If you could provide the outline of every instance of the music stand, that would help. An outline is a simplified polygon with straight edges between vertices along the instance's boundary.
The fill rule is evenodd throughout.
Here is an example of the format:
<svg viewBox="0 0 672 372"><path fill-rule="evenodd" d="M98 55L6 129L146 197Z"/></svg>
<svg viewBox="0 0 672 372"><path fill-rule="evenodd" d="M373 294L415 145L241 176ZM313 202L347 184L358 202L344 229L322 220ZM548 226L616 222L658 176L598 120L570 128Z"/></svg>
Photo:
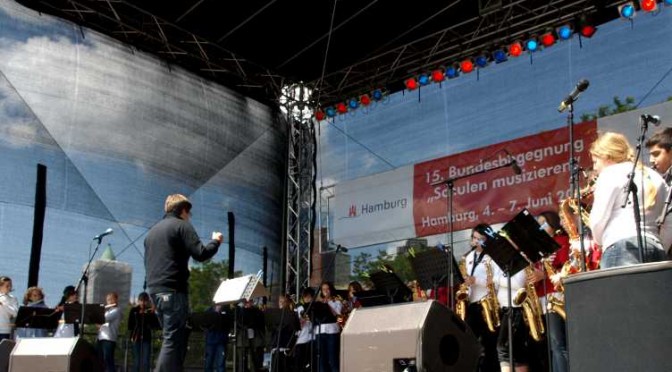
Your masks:
<svg viewBox="0 0 672 372"><path fill-rule="evenodd" d="M376 289L381 292L386 294L390 300L390 304L395 303L412 301L412 292L404 282L393 272L377 271L370 274L370 279L373 283Z"/></svg>
<svg viewBox="0 0 672 372"><path fill-rule="evenodd" d="M383 293L379 291L375 290L368 290L366 291L361 291L356 293L357 302L358 301L362 307L368 307L384 305L390 304L389 298Z"/></svg>
<svg viewBox="0 0 672 372"><path fill-rule="evenodd" d="M47 329L52 330L57 328L59 319L61 314L57 311L55 309L34 307L21 306L18 311L15 323L18 328L23 328Z"/></svg>
<svg viewBox="0 0 672 372"><path fill-rule="evenodd" d="M454 256L449 253L445 253L437 249L438 250L426 250L415 254L415 256L410 257L411 266L417 278L421 288L426 289L433 288L434 300L438 300L438 290L439 284L446 282L447 275L449 275L449 263L448 261L451 257L453 261L453 267L457 268L458 266ZM464 282L459 270L453 270L453 281L454 285L458 285ZM451 288L446 290L452 299L453 293L453 289ZM448 306L451 301L448 301Z"/></svg>
<svg viewBox="0 0 672 372"><path fill-rule="evenodd" d="M544 257L548 257L561 247L539 224L527 209L523 209L501 229L511 241L518 245L518 247L532 263L536 263Z"/></svg>
<svg viewBox="0 0 672 372"><path fill-rule="evenodd" d="M65 324L79 324L82 320L86 324L102 324L106 323L105 318L105 306L101 304L88 304L84 305L76 303L76 304L64 304ZM82 310L84 310L84 317L82 317Z"/></svg>

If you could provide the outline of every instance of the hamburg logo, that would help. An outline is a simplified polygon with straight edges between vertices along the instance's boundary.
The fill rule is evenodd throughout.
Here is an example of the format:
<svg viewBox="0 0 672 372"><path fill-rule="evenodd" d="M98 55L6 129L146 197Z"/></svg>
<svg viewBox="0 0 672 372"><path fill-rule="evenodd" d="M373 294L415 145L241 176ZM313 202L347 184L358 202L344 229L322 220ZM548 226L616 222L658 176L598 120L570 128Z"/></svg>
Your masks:
<svg viewBox="0 0 672 372"><path fill-rule="evenodd" d="M349 209L348 213L348 217L357 217L357 209L356 205L352 204Z"/></svg>

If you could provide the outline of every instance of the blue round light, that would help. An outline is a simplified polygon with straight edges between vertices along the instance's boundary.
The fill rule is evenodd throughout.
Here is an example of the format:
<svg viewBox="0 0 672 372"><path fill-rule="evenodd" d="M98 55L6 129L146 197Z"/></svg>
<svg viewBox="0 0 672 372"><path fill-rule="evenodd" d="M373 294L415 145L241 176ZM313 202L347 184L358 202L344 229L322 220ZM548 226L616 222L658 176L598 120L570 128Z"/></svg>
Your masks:
<svg viewBox="0 0 672 372"><path fill-rule="evenodd" d="M672 0L665 0L664 3L669 6L672 6Z"/></svg>
<svg viewBox="0 0 672 372"><path fill-rule="evenodd" d="M337 113L336 109L332 106L326 108L325 112L328 117L335 117Z"/></svg>
<svg viewBox="0 0 672 372"><path fill-rule="evenodd" d="M560 39L565 40L567 40L571 37L572 33L572 28L566 25L558 28L557 32Z"/></svg>
<svg viewBox="0 0 672 372"><path fill-rule="evenodd" d="M351 109L355 109L358 108L359 104L359 102L355 99L353 98L349 100L348 105Z"/></svg>
<svg viewBox="0 0 672 372"><path fill-rule="evenodd" d="M430 83L430 79L428 75L426 74L421 74L418 78L418 80L419 84L425 86L423 85L427 85Z"/></svg>
<svg viewBox="0 0 672 372"><path fill-rule="evenodd" d="M635 10L632 4L625 4L621 9L621 16L625 18L632 18L634 15Z"/></svg>
<svg viewBox="0 0 672 372"><path fill-rule="evenodd" d="M538 48L538 43L535 39L531 39L526 42L526 49L531 52L535 52Z"/></svg>
<svg viewBox="0 0 672 372"><path fill-rule="evenodd" d="M383 92L379 89L372 91L372 98L376 101L380 101L383 97Z"/></svg>
<svg viewBox="0 0 672 372"><path fill-rule="evenodd" d="M475 64L480 68L486 67L488 62L487 61L487 57L484 55L480 55L475 58Z"/></svg>
<svg viewBox="0 0 672 372"><path fill-rule="evenodd" d="M458 72L456 68L452 66L446 69L445 74L449 79L452 78L454 78L458 76Z"/></svg>
<svg viewBox="0 0 672 372"><path fill-rule="evenodd" d="M500 49L497 49L493 54L493 58L495 62L495 63L499 63L503 62L507 60L507 56L505 51Z"/></svg>

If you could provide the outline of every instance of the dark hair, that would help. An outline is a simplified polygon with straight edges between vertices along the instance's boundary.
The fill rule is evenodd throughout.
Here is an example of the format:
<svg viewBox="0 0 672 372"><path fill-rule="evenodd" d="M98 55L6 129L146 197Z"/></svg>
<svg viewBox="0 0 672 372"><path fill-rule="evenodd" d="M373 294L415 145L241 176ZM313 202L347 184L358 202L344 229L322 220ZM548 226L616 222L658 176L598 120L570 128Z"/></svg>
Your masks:
<svg viewBox="0 0 672 372"><path fill-rule="evenodd" d="M70 296L78 294L77 293L76 289L73 285L69 285L65 287L63 291L63 295L61 301L59 302L59 306L65 304L67 300Z"/></svg>
<svg viewBox="0 0 672 372"><path fill-rule="evenodd" d="M354 293L363 291L363 288L361 284L357 281L353 281L349 283L348 288L349 289L352 287L354 290L356 292Z"/></svg>
<svg viewBox="0 0 672 372"><path fill-rule="evenodd" d="M540 213L539 212L539 216L543 216L548 224L556 234L567 234L561 224L560 218L558 213L554 211L548 210Z"/></svg>
<svg viewBox="0 0 672 372"><path fill-rule="evenodd" d="M657 131L646 141L645 146L649 149L654 146L658 146L668 151L672 148L672 128L668 127L661 129Z"/></svg>
<svg viewBox="0 0 672 372"><path fill-rule="evenodd" d="M473 237L473 233L476 232L484 236L488 236L487 231L488 231L492 230L491 226L487 224L483 223L481 223L472 228L471 237Z"/></svg>
<svg viewBox="0 0 672 372"><path fill-rule="evenodd" d="M304 288L302 292L302 297L305 296L309 296L314 297L315 295L315 291L313 288L309 287L305 288Z"/></svg>
<svg viewBox="0 0 672 372"><path fill-rule="evenodd" d="M149 302L150 301L150 297L147 292L141 292L138 296L138 301L145 301Z"/></svg>

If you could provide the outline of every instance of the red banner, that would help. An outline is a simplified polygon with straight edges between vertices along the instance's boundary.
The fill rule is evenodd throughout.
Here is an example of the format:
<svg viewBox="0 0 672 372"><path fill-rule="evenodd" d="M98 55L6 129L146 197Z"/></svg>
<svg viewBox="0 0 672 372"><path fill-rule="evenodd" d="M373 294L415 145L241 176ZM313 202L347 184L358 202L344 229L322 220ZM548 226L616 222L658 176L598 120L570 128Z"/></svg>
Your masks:
<svg viewBox="0 0 672 372"><path fill-rule="evenodd" d="M527 208L534 214L547 210L556 210L559 201L567 197L569 190L570 173L569 156L570 147L568 129L562 128L429 161L415 165L413 193L414 197L413 209L416 236L425 236L449 232L448 185L440 182L457 178L453 183L453 209L452 218L454 231L471 228L479 223L493 224L506 222L512 218L523 208ZM590 145L597 136L597 126L595 120L574 126L574 155L582 168L590 168L592 163L589 152ZM522 170L520 174L515 174L513 167L506 166L513 158Z"/></svg>

